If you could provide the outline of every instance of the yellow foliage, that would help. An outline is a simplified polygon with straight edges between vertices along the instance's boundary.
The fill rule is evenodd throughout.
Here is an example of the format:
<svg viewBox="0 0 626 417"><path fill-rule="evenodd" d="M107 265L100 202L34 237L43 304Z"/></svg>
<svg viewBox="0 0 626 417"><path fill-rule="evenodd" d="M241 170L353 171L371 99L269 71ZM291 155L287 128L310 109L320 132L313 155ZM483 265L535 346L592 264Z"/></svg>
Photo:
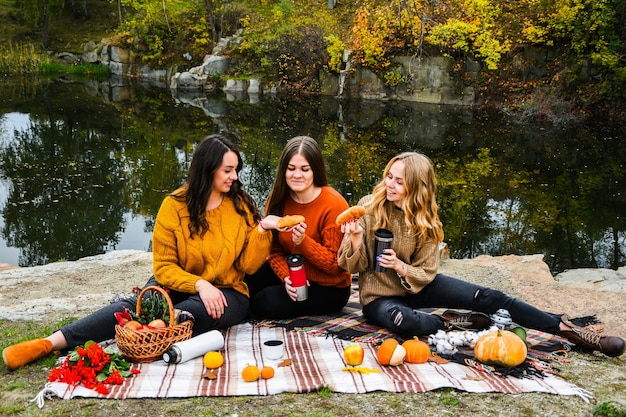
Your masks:
<svg viewBox="0 0 626 417"><path fill-rule="evenodd" d="M335 35L330 35L324 38L328 45L326 48L326 50L329 56L328 69L337 73L340 71L342 62L343 52L346 47L339 37Z"/></svg>

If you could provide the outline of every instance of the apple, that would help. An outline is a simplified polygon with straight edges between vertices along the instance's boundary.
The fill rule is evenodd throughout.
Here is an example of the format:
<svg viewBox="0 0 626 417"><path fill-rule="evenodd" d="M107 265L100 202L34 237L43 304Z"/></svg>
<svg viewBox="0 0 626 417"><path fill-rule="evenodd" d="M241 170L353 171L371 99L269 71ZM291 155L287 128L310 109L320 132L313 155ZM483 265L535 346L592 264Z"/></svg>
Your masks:
<svg viewBox="0 0 626 417"><path fill-rule="evenodd" d="M344 348L344 358L347 364L351 366L357 366L362 364L364 357L364 348L360 345L349 345Z"/></svg>
<svg viewBox="0 0 626 417"><path fill-rule="evenodd" d="M149 327L156 328L163 328L167 327L167 324L161 319L155 319L148 324Z"/></svg>
<svg viewBox="0 0 626 417"><path fill-rule="evenodd" d="M139 330L144 327L143 326L142 324L135 320L129 320L131 321L127 321L124 325L125 328L128 328L134 330Z"/></svg>

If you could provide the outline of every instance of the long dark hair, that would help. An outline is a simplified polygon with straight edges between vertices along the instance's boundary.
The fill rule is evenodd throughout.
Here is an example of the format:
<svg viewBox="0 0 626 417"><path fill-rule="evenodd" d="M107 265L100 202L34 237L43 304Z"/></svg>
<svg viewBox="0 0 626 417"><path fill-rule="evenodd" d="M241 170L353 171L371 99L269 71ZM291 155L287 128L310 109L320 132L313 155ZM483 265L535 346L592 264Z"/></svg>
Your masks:
<svg viewBox="0 0 626 417"><path fill-rule="evenodd" d="M224 155L231 150L237 155L238 161L236 169L238 177L243 167L243 161L237 148L224 136L218 134L214 134L206 137L196 146L189 169L186 186L171 194L175 198L186 202L190 215L190 221L189 230L192 237L196 234L203 236L209 228L205 215L207 202L213 189L214 174L222 166ZM239 178L233 183L226 196L233 200L237 213L245 217L246 223L250 226L250 220L246 214L245 205L249 209L256 223L261 219L261 215L253 198L244 190Z"/></svg>
<svg viewBox="0 0 626 417"><path fill-rule="evenodd" d="M320 187L328 185L327 175L323 157L321 150L317 142L313 138L306 136L298 136L289 140L285 146L282 152L274 183L266 204L266 215L272 214L282 216L284 208L284 203L289 194L289 189L286 179L286 173L290 160L294 155L299 154L303 156L309 164L313 173L313 182L315 186Z"/></svg>

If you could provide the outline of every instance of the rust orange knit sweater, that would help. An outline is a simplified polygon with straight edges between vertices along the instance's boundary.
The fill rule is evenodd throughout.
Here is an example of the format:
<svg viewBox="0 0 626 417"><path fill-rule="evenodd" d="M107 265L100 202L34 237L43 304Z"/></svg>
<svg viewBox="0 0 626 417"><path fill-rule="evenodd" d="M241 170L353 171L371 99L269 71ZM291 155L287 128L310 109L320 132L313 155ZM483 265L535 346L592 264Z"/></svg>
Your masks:
<svg viewBox="0 0 626 417"><path fill-rule="evenodd" d="M168 196L164 200L158 213L153 233L153 266L156 280L162 285L185 293L195 293L195 283L202 278L219 288L232 288L244 294L249 295L247 286L243 281L244 274L252 274L260 267L269 254L272 238L271 232L259 232L256 223L252 221L249 227L243 217L237 213L233 201L226 197L218 208L206 212L209 229L202 238L196 235L191 239L189 231L190 216L186 203Z"/></svg>
<svg viewBox="0 0 626 417"><path fill-rule="evenodd" d="M338 266L337 252L342 240L343 234L335 222L336 218L340 213L348 208L348 203L338 192L329 186L324 186L319 196L314 200L305 204L299 204L289 197L285 203L283 215L299 214L304 216L307 226L303 242L296 246L292 241L291 232L277 232L278 237L273 244L269 262L275 274L282 279L288 276L289 272L285 257L291 254L302 254L305 258L304 267L308 280L324 286L347 287L351 284L351 274Z"/></svg>

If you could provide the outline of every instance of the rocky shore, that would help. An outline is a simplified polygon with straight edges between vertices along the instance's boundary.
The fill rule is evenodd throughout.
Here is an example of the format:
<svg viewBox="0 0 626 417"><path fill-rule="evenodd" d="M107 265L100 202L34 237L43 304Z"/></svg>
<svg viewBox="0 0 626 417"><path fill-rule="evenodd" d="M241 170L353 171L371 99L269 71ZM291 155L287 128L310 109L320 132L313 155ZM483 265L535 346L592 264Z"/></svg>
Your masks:
<svg viewBox="0 0 626 417"><path fill-rule="evenodd" d="M148 398L129 401L106 401L90 399L75 399L71 401L50 401L46 403L46 413L55 415L130 416L161 415L165 406L169 415L209 414L235 416L257 416L261 410L271 410L268 415L291 415L305 409L311 414L336 416L376 415L469 416L479 415L492 416L528 415L590 417L595 406L610 403L621 409L626 403L624 364L626 357L609 358L601 354L572 351L564 363L558 363L560 377L592 393L590 404L579 398L532 393L520 395L486 394L479 395L447 390L429 392L422 395L375 392L366 395L336 394L281 395L253 397L213 397L189 399L167 398L167 404L161 399ZM120 251L73 261L26 268L0 265L0 319L9 338L6 343L18 340L20 332L27 333L31 325L56 325L60 319L67 317L81 317L107 303L116 295L129 293L133 287L143 285L152 273L151 253L140 251ZM445 259L442 263L441 272L502 290L550 311L567 312L574 316L596 314L605 326L605 332L626 337L626 298L623 271L589 270L574 270L552 277L542 255L492 257L484 256L466 260ZM37 366L29 366L18 372L0 371L0 386L23 387L1 392L0 399L5 410L25 410L18 415L37 415L41 412L30 401L45 383L47 370Z"/></svg>

